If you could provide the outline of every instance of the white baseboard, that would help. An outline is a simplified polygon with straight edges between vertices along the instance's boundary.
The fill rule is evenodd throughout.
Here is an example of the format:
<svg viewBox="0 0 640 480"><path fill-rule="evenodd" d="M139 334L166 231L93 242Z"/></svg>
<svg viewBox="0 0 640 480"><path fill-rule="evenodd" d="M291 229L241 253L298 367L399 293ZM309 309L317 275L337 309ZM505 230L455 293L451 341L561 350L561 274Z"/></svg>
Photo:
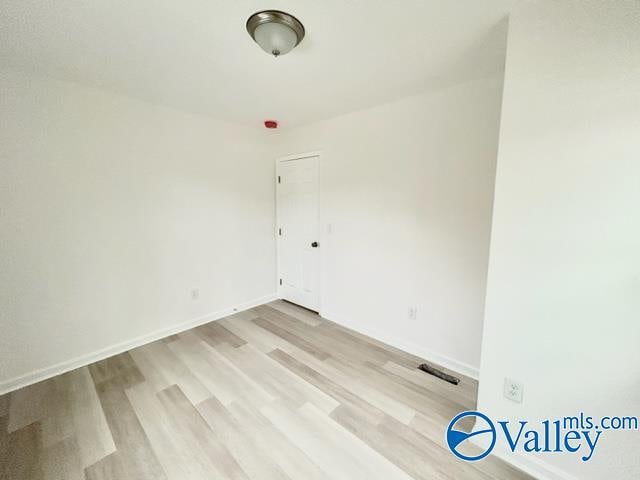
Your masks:
<svg viewBox="0 0 640 480"><path fill-rule="evenodd" d="M330 312L321 312L321 316L341 325L371 337L375 339L419 357L432 362L438 365L471 378L477 380L479 376L479 369L464 362L459 361L430 350L406 340L398 338L376 329L351 320L347 320L338 315L335 315Z"/></svg>
<svg viewBox="0 0 640 480"><path fill-rule="evenodd" d="M525 457L524 455L506 450L495 448L491 455L495 456L508 463L520 470L539 480L577 480L577 477L570 474L541 460L540 458L533 455Z"/></svg>
<svg viewBox="0 0 640 480"><path fill-rule="evenodd" d="M237 306L224 309L162 329L86 354L4 381L0 383L0 395L4 394L47 379L52 377L90 364L146 344L209 322L214 321L247 309L270 302L278 298L276 293L261 297L244 303Z"/></svg>
<svg viewBox="0 0 640 480"><path fill-rule="evenodd" d="M527 474L538 480L577 480L577 477L544 461L539 456L531 455L526 456L521 453L516 453L501 447L496 446L490 455L498 458ZM472 439L472 442L484 449L488 446L482 442Z"/></svg>
<svg viewBox="0 0 640 480"><path fill-rule="evenodd" d="M528 455L518 452L513 452L502 446L496 445L490 455L498 458L538 480L578 480L576 477L563 470L548 463L543 460L543 455L538 455L532 454ZM484 437L475 436L471 438L471 442L484 449L489 446Z"/></svg>

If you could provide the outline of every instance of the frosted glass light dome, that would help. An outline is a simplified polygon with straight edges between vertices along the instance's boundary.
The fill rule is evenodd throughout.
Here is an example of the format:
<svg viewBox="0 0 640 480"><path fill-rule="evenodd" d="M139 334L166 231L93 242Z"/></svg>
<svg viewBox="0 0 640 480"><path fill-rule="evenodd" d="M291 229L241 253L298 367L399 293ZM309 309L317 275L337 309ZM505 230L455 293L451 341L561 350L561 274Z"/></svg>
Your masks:
<svg viewBox="0 0 640 480"><path fill-rule="evenodd" d="M258 45L266 52L277 57L285 54L289 52L303 40L305 33L303 25L294 17L284 12L273 10L257 12L249 18L246 25L247 31Z"/></svg>
<svg viewBox="0 0 640 480"><path fill-rule="evenodd" d="M266 52L275 56L283 55L291 51L297 45L297 37L295 32L289 26L277 23L264 23L257 27L254 34L254 38L257 44Z"/></svg>

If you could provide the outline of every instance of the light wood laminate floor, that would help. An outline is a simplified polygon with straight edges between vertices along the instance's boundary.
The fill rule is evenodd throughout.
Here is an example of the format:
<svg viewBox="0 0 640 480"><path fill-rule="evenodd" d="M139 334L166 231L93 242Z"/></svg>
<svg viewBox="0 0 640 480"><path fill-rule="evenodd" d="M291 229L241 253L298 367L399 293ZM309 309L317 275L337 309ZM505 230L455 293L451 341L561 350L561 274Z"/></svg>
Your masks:
<svg viewBox="0 0 640 480"><path fill-rule="evenodd" d="M456 413L475 407L477 383L465 377L457 387L415 370L423 360L323 319L312 313L279 300L147 345L39 383L0 397L0 472L2 479L89 480L290 479L294 480L495 479L510 480L531 478L493 457L471 464L456 459L444 445L444 428Z"/></svg>

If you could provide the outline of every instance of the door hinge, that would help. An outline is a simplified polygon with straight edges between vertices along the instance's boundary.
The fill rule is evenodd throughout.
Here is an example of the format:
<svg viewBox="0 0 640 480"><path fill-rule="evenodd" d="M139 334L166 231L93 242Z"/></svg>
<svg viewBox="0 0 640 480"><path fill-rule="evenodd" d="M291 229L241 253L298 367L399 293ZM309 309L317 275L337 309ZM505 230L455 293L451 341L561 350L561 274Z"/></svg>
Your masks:
<svg viewBox="0 0 640 480"><path fill-rule="evenodd" d="M279 281L279 284L282 285L282 279L280 277Z"/></svg>
<svg viewBox="0 0 640 480"><path fill-rule="evenodd" d="M282 230L283 229L279 228L279 233L280 237L282 234Z"/></svg>
<svg viewBox="0 0 640 480"><path fill-rule="evenodd" d="M278 180L279 185L281 182L281 176L278 176L277 178Z"/></svg>

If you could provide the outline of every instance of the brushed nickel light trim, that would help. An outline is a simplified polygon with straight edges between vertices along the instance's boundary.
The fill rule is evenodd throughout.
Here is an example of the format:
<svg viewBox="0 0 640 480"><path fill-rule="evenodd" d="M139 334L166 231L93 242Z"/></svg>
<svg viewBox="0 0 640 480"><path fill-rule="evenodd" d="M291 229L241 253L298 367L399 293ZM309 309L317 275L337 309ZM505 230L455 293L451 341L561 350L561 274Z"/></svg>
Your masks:
<svg viewBox="0 0 640 480"><path fill-rule="evenodd" d="M255 13L249 17L246 23L246 29L254 41L256 41L255 32L258 26L268 23L277 23L288 26L290 28L294 31L297 40L294 49L302 41L305 35L305 29L302 23L294 16L282 11L276 10L263 10ZM274 56L278 56L278 53L274 53Z"/></svg>

